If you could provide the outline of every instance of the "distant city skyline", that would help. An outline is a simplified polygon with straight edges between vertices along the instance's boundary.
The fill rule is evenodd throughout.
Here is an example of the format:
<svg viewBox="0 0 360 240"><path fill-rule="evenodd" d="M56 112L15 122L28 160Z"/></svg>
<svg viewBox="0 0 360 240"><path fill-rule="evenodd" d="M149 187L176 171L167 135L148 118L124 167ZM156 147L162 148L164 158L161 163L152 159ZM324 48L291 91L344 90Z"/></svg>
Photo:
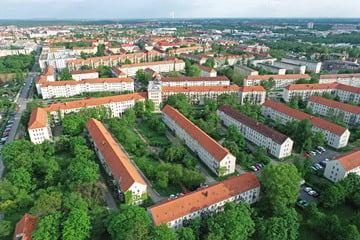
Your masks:
<svg viewBox="0 0 360 240"><path fill-rule="evenodd" d="M158 0L139 0L135 1L113 0L104 0L100 1L96 0L0 0L0 19L39 19L43 18L72 19L119 19L168 18L203 18L264 18L268 17L273 18L358 18L360 10L360 1L350 0L304 0L300 1L296 0L256 0L250 1L246 0L184 0L180 1Z"/></svg>

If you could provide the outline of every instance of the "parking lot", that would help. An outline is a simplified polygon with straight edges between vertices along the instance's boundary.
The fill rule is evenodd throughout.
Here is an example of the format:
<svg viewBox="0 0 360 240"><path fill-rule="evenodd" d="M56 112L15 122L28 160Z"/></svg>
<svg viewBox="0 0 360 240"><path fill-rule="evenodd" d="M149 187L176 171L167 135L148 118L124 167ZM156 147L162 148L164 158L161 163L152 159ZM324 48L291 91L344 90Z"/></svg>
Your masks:
<svg viewBox="0 0 360 240"><path fill-rule="evenodd" d="M314 163L318 163L326 159L330 159L340 154L330 149L327 149L325 146L326 151L321 153L322 154L317 154L317 155L312 157L312 158L314 162Z"/></svg>

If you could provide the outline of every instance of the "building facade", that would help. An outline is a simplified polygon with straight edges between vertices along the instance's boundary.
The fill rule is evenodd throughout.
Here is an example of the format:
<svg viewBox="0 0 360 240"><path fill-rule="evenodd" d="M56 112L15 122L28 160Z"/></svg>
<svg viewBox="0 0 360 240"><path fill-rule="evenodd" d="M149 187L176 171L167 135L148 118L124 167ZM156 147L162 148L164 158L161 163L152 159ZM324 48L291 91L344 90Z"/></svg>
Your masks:
<svg viewBox="0 0 360 240"><path fill-rule="evenodd" d="M88 70L83 70L71 71L72 79L76 80L74 81L79 81L85 79L90 79L99 78L99 74L97 70L95 69L90 69Z"/></svg>
<svg viewBox="0 0 360 240"><path fill-rule="evenodd" d="M318 62L303 60L291 58L282 58L281 61L285 63L289 63L293 64L302 65L306 66L306 70L309 72L318 73L320 73L322 65L322 62Z"/></svg>
<svg viewBox="0 0 360 240"><path fill-rule="evenodd" d="M228 202L234 202L238 203L243 201L252 204L256 203L259 199L260 195L260 184L255 174L256 173L245 173L238 176L233 176L228 179L205 188L202 188L198 190L168 201L152 206L147 209L149 215L155 225L158 226L164 224L175 230L189 225L193 219L200 217L202 218L208 216L212 213L223 211L224 205Z"/></svg>
<svg viewBox="0 0 360 240"><path fill-rule="evenodd" d="M333 182L337 182L345 178L348 174L353 173L359 175L360 175L360 149L358 148L353 151L349 153L342 155L334 157L334 158L327 162L324 172L324 176L328 179Z"/></svg>
<svg viewBox="0 0 360 240"><path fill-rule="evenodd" d="M267 81L271 78L275 80L275 85L274 89L279 90L280 90L289 85L294 84L300 79L304 79L309 80L312 78L309 75L305 74L288 74L284 75L251 75L244 78L244 86L249 86L260 85L262 80Z"/></svg>
<svg viewBox="0 0 360 240"><path fill-rule="evenodd" d="M337 119L349 125L354 126L360 125L360 107L324 98L317 96L311 96L308 101L307 106L311 108L313 112L331 119Z"/></svg>
<svg viewBox="0 0 360 240"><path fill-rule="evenodd" d="M284 126L288 121L309 119L312 126L312 130L315 132L319 131L323 133L328 145L337 149L347 146L350 134L349 130L341 126L335 124L294 109L287 106L270 100L266 100L262 107L262 115L270 118L275 121L280 121Z"/></svg>
<svg viewBox="0 0 360 240"><path fill-rule="evenodd" d="M51 141L52 141L52 132L50 126L49 119L48 121L47 111L41 108L38 108L32 112L30 118L28 125L28 131L30 139L31 142L35 144L40 144L46 140Z"/></svg>
<svg viewBox="0 0 360 240"><path fill-rule="evenodd" d="M177 110L168 105L166 105L162 110L162 118L164 122L178 137L182 139L185 143L193 152L199 156L199 157L216 175L221 176L230 174L235 171L236 157L231 154L227 149L223 147L199 128L184 116Z"/></svg>
<svg viewBox="0 0 360 240"><path fill-rule="evenodd" d="M254 120L244 114L237 111L225 105L221 105L217 110L217 114L225 126L235 125L238 129L240 133L242 133L247 140L255 144L255 145L264 147L269 153L279 159L284 158L290 156L292 152L293 142L290 138L265 125Z"/></svg>

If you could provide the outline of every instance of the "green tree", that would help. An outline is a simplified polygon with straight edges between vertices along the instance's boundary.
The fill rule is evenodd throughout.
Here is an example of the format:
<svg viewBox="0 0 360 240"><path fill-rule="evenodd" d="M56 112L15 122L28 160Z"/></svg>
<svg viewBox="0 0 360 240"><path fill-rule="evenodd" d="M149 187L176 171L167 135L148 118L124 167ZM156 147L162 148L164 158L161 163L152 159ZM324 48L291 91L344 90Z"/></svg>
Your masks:
<svg viewBox="0 0 360 240"><path fill-rule="evenodd" d="M276 83L274 79L275 78L270 77L272 78L270 78L267 80L262 80L260 83L260 85L264 87L264 89L268 92L270 91L275 87Z"/></svg>
<svg viewBox="0 0 360 240"><path fill-rule="evenodd" d="M100 65L97 69L99 74L99 77L102 78L111 78L112 74L111 71L111 67L107 66Z"/></svg>
<svg viewBox="0 0 360 240"><path fill-rule="evenodd" d="M199 170L185 168L183 172L183 176L181 180L181 181L188 189L195 190L198 186L199 188L200 184L205 182L205 176L198 171Z"/></svg>
<svg viewBox="0 0 360 240"><path fill-rule="evenodd" d="M170 73L169 71L168 77L180 77L180 73L176 71L171 71Z"/></svg>
<svg viewBox="0 0 360 240"><path fill-rule="evenodd" d="M68 80L73 80L72 77L72 76L68 68L64 68L60 73L60 75L59 76L61 81Z"/></svg>
<svg viewBox="0 0 360 240"><path fill-rule="evenodd" d="M135 76L136 78L137 79L141 81L144 81L145 75L145 71L143 69L139 69L139 71L138 69Z"/></svg>
<svg viewBox="0 0 360 240"><path fill-rule="evenodd" d="M313 133L313 135L311 139L312 143L312 147L314 148L318 146L323 146L326 141L326 139L323 133L319 131L316 131L318 132Z"/></svg>
<svg viewBox="0 0 360 240"><path fill-rule="evenodd" d="M301 178L296 168L293 164L285 164L277 165L269 164L262 170L262 174L260 179L264 192L264 197L268 204L270 208L276 212L294 204L298 196L300 188L300 182Z"/></svg>
<svg viewBox="0 0 360 240"><path fill-rule="evenodd" d="M325 189L322 193L322 205L326 208L333 208L345 202L346 193L345 189L341 184L337 183L333 185L332 185Z"/></svg>
<svg viewBox="0 0 360 240"><path fill-rule="evenodd" d="M81 155L77 155L72 161L68 167L66 173L67 171L67 178L69 183L77 184L81 184L94 181L98 179L99 175L98 176L98 171L99 169L98 164L93 161L80 156Z"/></svg>
<svg viewBox="0 0 360 240"><path fill-rule="evenodd" d="M151 222L149 217L145 209L140 207L134 206L120 205L120 212L116 213L109 217L109 222L107 226L108 232L110 233L112 240L135 239L149 239L149 229Z"/></svg>
<svg viewBox="0 0 360 240"><path fill-rule="evenodd" d="M189 116L190 113L192 108L185 94L181 93L178 93L180 94L170 95L166 103L180 111L180 112L186 116Z"/></svg>
<svg viewBox="0 0 360 240"><path fill-rule="evenodd" d="M249 239L255 231L255 224L251 217L252 211L249 205L245 202L241 202L238 204L230 202L225 205L225 211L218 213L208 220L207 223L209 234L210 235L212 234L218 237L218 239Z"/></svg>
<svg viewBox="0 0 360 240"><path fill-rule="evenodd" d="M120 120L120 124L124 126L133 126L135 123L136 119L136 115L134 110L132 109L126 109L122 115L121 119Z"/></svg>
<svg viewBox="0 0 360 240"><path fill-rule="evenodd" d="M15 169L10 172L7 177L8 180L13 183L16 187L24 189L28 192L29 192L35 189L36 187L32 180L32 177L28 170L27 171L24 167L20 167L20 168Z"/></svg>
<svg viewBox="0 0 360 240"><path fill-rule="evenodd" d="M124 62L124 64L131 64L132 63L130 59L126 59Z"/></svg>
<svg viewBox="0 0 360 240"><path fill-rule="evenodd" d="M36 193L37 197L37 198L34 203L34 206L30 209L30 213L37 216L43 216L47 215L52 214L61 209L62 197L62 193L59 191L50 191L48 192L43 189L41 189Z"/></svg>
<svg viewBox="0 0 360 240"><path fill-rule="evenodd" d="M80 70L88 70L92 69L91 66L87 65L82 65L80 68Z"/></svg>
<svg viewBox="0 0 360 240"><path fill-rule="evenodd" d="M159 226L154 226L153 229L152 239L157 240L177 240L178 238L176 233L170 228L167 225L163 224Z"/></svg>
<svg viewBox="0 0 360 240"><path fill-rule="evenodd" d="M202 65L210 68L214 68L215 64L215 61L212 59L208 58L204 64Z"/></svg>
<svg viewBox="0 0 360 240"><path fill-rule="evenodd" d="M188 227L183 227L181 228L177 231L178 237L179 240L194 240L196 239L192 229Z"/></svg>
<svg viewBox="0 0 360 240"><path fill-rule="evenodd" d="M78 209L74 209L72 210L71 210L66 220L63 222L62 239L67 240L71 240L75 239L80 240L87 239L89 238L91 229L90 218L87 213L87 211L82 210Z"/></svg>
<svg viewBox="0 0 360 240"><path fill-rule="evenodd" d="M201 75L201 69L195 66L191 66L189 69L188 76L191 77L200 77Z"/></svg>
<svg viewBox="0 0 360 240"><path fill-rule="evenodd" d="M38 218L37 224L36 222L37 227L32 234L32 239L35 240L48 240L59 239L61 235L60 227L61 225L61 213L59 212L54 212L54 213L47 216L44 216L39 219Z"/></svg>
<svg viewBox="0 0 360 240"><path fill-rule="evenodd" d="M0 238L8 237L12 232L13 231L12 227L12 223L11 222L6 220L2 220L1 222L0 220Z"/></svg>

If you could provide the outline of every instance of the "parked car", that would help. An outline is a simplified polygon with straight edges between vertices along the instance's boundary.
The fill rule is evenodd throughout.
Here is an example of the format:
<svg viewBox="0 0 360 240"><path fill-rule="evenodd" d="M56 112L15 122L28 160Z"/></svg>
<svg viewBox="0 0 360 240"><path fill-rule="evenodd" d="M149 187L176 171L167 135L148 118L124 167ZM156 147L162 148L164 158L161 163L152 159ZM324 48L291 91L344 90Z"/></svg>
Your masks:
<svg viewBox="0 0 360 240"><path fill-rule="evenodd" d="M310 156L310 154L311 153L307 152L302 155L306 156Z"/></svg>
<svg viewBox="0 0 360 240"><path fill-rule="evenodd" d="M311 187L307 187L303 190L308 193L308 192L312 191L312 188Z"/></svg>
<svg viewBox="0 0 360 240"><path fill-rule="evenodd" d="M325 168L327 164L327 161L323 160L325 161L322 161L319 163L321 166Z"/></svg>
<svg viewBox="0 0 360 240"><path fill-rule="evenodd" d="M255 172L259 170L254 166L249 167L254 171L255 171Z"/></svg>
<svg viewBox="0 0 360 240"><path fill-rule="evenodd" d="M308 202L304 199L298 199L297 204L297 205L302 207L307 206L308 206Z"/></svg>
<svg viewBox="0 0 360 240"><path fill-rule="evenodd" d="M322 151L325 152L327 150L321 146L318 146L317 148Z"/></svg>
<svg viewBox="0 0 360 240"><path fill-rule="evenodd" d="M316 152L312 151L310 151L310 155L312 156L316 156L318 154Z"/></svg>
<svg viewBox="0 0 360 240"><path fill-rule="evenodd" d="M323 167L319 164L315 164L315 167L318 169L322 169Z"/></svg>

